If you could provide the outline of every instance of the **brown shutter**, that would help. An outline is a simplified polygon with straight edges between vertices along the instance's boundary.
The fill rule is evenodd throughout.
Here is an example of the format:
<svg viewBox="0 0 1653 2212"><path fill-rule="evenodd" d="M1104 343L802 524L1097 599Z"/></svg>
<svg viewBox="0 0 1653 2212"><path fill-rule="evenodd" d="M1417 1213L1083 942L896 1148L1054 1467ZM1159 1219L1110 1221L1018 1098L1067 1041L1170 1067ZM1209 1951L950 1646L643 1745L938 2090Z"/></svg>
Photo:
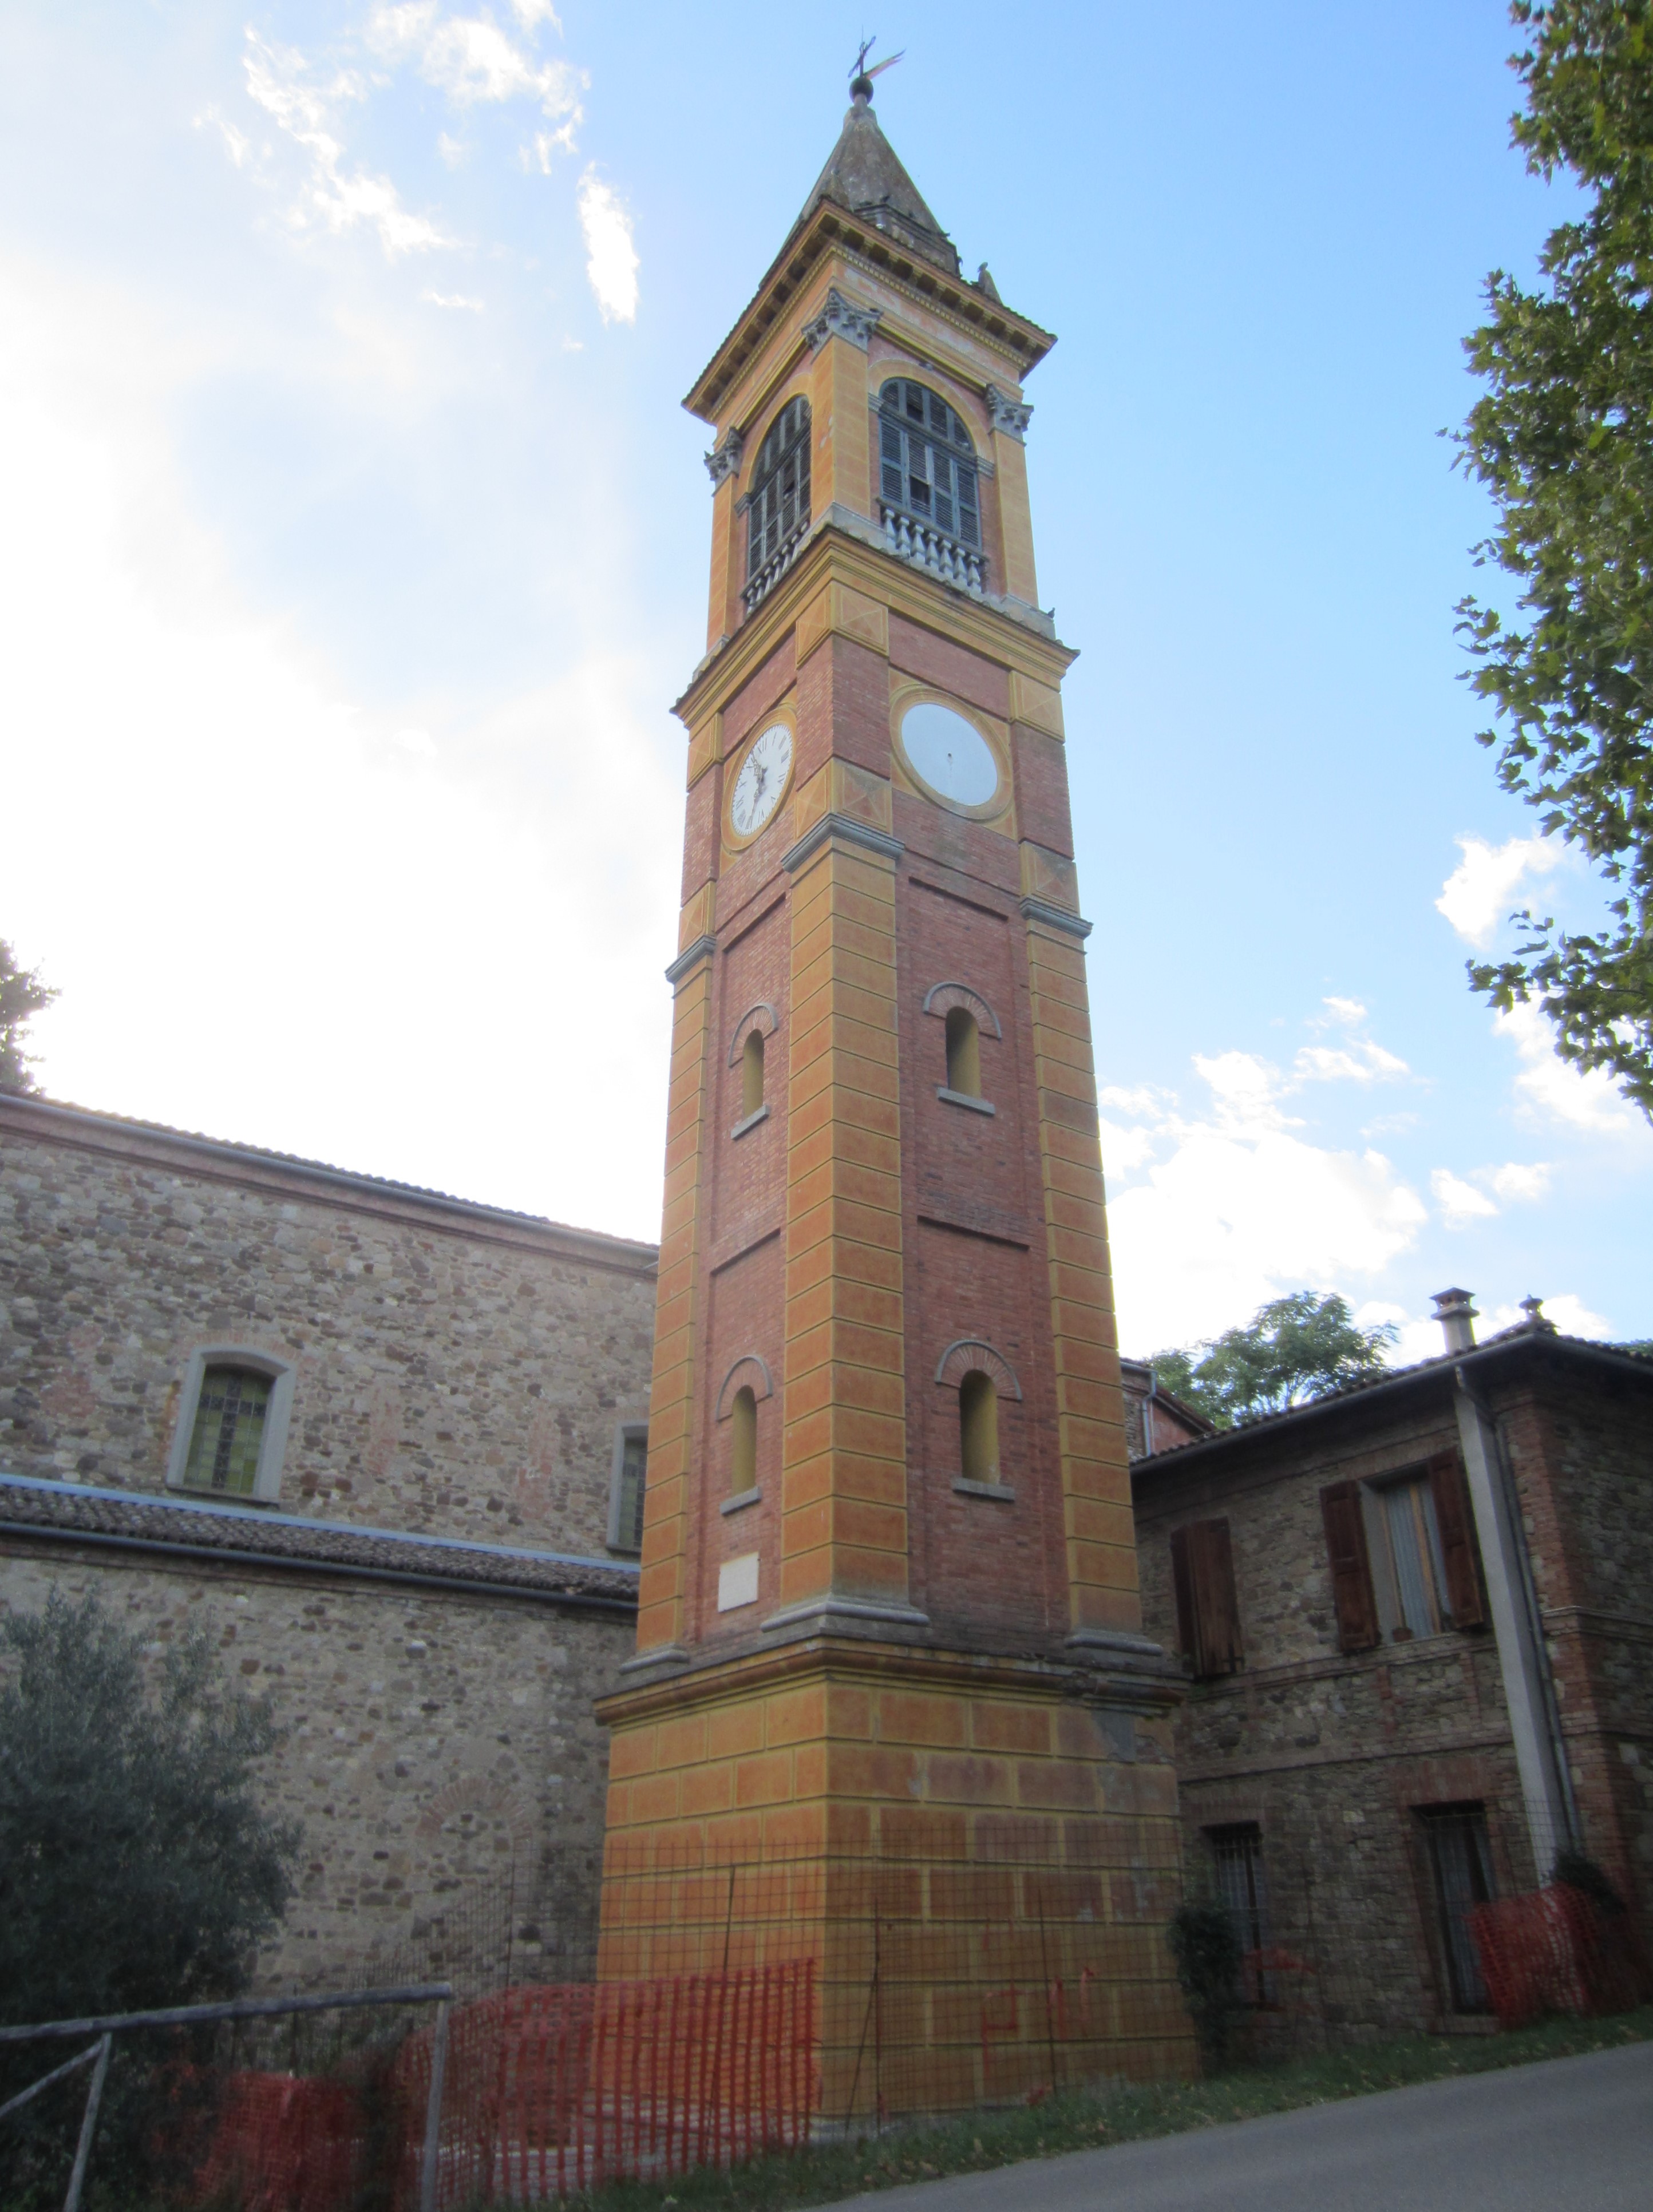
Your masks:
<svg viewBox="0 0 1653 2212"><path fill-rule="evenodd" d="M1205 1673L1213 1675L1235 1672L1243 1659L1243 1652L1229 1524L1225 1519L1215 1519L1199 1524L1191 1531L1194 1590L1200 1620Z"/></svg>
<svg viewBox="0 0 1653 2212"><path fill-rule="evenodd" d="M1192 1662L1194 1674L1203 1672L1198 1620L1189 1556L1188 1531L1180 1528L1170 1535L1170 1549L1180 1651Z"/></svg>
<svg viewBox="0 0 1653 2212"><path fill-rule="evenodd" d="M1233 1673L1243 1659L1228 1522L1218 1519L1187 1525L1171 1536L1172 1559L1182 1650L1192 1658L1195 1674L1203 1678Z"/></svg>
<svg viewBox="0 0 1653 2212"><path fill-rule="evenodd" d="M1427 1470L1441 1546L1446 1586L1443 1595L1455 1628L1463 1629L1484 1624L1485 1613L1471 1507L1462 1468L1456 1451L1447 1451L1431 1459Z"/></svg>
<svg viewBox="0 0 1653 2212"><path fill-rule="evenodd" d="M1369 1562L1358 1485L1352 1481L1330 1486L1321 1492L1341 1650L1346 1653L1369 1650L1380 1643L1380 1634Z"/></svg>

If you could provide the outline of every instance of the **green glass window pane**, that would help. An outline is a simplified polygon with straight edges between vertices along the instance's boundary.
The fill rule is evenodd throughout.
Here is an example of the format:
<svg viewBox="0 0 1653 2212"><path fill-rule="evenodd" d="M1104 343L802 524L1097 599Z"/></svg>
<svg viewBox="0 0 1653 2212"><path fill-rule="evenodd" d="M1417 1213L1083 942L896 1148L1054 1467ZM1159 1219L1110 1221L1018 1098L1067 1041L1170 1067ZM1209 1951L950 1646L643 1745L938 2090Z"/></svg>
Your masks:
<svg viewBox="0 0 1653 2212"><path fill-rule="evenodd" d="M204 1376L185 1473L185 1486L242 1497L254 1492L271 1388L270 1378L252 1371L229 1368L209 1368Z"/></svg>

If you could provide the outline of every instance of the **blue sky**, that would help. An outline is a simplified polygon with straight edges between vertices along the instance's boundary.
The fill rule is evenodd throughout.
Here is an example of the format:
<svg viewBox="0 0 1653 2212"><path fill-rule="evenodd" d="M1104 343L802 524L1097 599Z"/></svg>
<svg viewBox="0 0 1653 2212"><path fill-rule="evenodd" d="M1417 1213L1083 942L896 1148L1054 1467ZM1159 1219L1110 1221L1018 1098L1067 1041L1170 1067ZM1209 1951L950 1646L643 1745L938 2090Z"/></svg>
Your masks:
<svg viewBox="0 0 1653 2212"><path fill-rule="evenodd" d="M408 4L13 4L0 24L0 626L5 836L0 930L64 990L36 1035L50 1093L642 1237L656 1233L684 741L668 709L703 646L708 502L703 431L677 404L777 249L836 134L860 21L829 8ZM1428 1293L1461 1281L1498 1317L1530 1290L1586 1332L1653 1335L1653 1130L1605 1085L1559 1067L1536 1020L1499 1023L1466 988L1462 960L1525 896L1589 915L1591 883L1495 785L1451 626L1486 514L1439 436L1474 398L1459 347L1492 265L1525 274L1564 204L1508 150L1512 33L1496 0L1365 9L1290 4L1002 9L914 1L875 26L907 58L878 82L883 125L963 254L1061 340L1028 386L1041 592L1079 659L1067 713L1125 1346L1138 1352L1218 1330L1281 1290L1334 1286L1429 1350Z"/></svg>

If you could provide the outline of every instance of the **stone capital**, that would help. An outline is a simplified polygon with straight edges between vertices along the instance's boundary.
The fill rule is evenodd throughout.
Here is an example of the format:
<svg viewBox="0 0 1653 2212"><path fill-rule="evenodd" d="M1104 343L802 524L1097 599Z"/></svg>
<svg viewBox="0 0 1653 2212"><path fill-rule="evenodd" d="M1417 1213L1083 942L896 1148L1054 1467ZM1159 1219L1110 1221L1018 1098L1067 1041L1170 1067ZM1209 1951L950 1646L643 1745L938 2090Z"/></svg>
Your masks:
<svg viewBox="0 0 1653 2212"><path fill-rule="evenodd" d="M1034 408L1030 404L1012 400L996 387L989 385L984 392L992 428L1023 443Z"/></svg>
<svg viewBox="0 0 1653 2212"><path fill-rule="evenodd" d="M703 456L705 465L711 478L714 494L720 488L725 480L733 475L738 469L744 451L744 438L738 429L732 428L720 444Z"/></svg>
<svg viewBox="0 0 1653 2212"><path fill-rule="evenodd" d="M835 287L830 289L824 310L804 328L802 333L815 353L832 337L842 337L866 351L882 317L879 309L858 307L845 299Z"/></svg>

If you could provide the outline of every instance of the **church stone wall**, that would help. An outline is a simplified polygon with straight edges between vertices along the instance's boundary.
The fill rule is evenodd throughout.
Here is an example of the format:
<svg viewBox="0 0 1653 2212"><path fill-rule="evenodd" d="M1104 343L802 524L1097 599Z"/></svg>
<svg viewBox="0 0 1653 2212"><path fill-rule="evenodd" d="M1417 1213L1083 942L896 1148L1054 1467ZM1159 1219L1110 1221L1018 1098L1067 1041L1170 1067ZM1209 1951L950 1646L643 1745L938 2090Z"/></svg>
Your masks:
<svg viewBox="0 0 1653 2212"><path fill-rule="evenodd" d="M654 1294L653 1250L344 1176L334 1182L228 1146L189 1151L169 1138L98 1116L52 1116L17 1099L0 1108L0 1471L138 1490L162 1488L190 1352L212 1343L246 1346L295 1364L297 1379L278 1510L407 1531L598 1555L605 1553L615 1424L647 1417Z"/></svg>
<svg viewBox="0 0 1653 2212"><path fill-rule="evenodd" d="M270 1698L283 1740L261 1774L258 1793L269 1811L302 1825L297 1891L281 1931L260 1950L257 1989L311 1991L451 1973L460 1984L498 1979L508 1924L517 1978L588 1974L603 1832L608 1740L593 1716L593 1699L614 1687L634 1638L630 1620L566 1613L550 1606L326 1580L291 1571L259 1575L186 1562L116 1559L52 1545L23 1546L0 1561L0 1613L38 1613L54 1587L73 1603L91 1592L156 1658L195 1622L204 1626L232 1682Z"/></svg>

